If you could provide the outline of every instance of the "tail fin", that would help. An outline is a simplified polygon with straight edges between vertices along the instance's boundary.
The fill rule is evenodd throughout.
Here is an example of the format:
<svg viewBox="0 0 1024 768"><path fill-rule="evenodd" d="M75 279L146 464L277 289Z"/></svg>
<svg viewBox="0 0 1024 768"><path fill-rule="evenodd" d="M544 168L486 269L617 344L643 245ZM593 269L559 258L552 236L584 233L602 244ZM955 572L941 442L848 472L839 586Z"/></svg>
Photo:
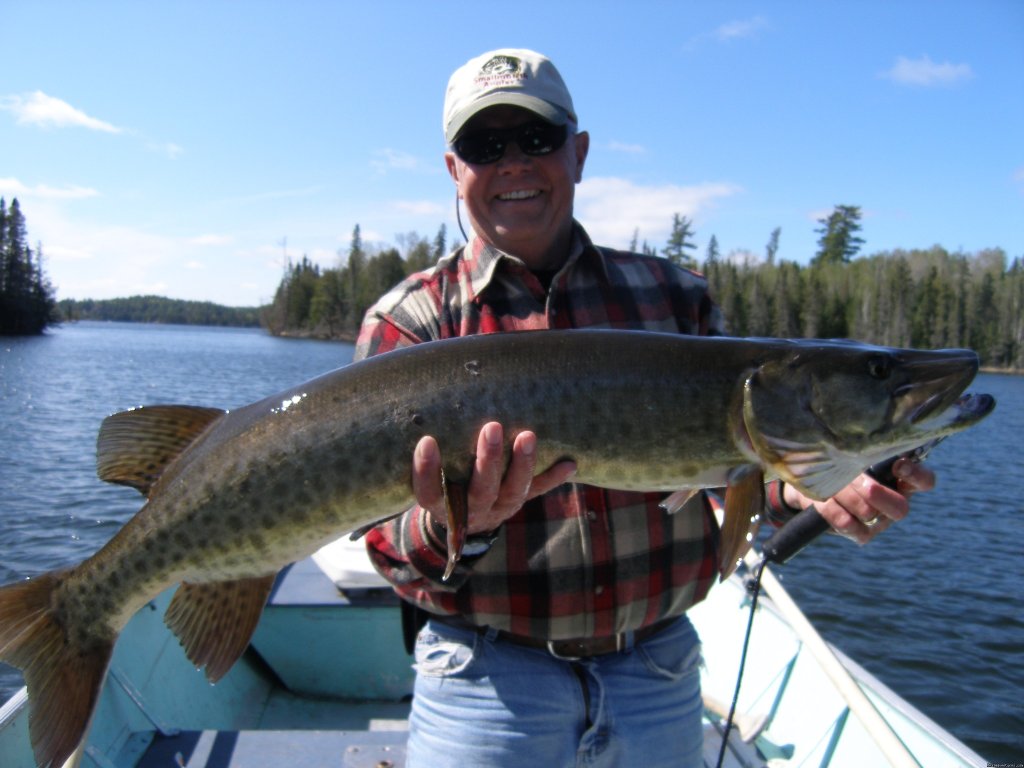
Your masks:
<svg viewBox="0 0 1024 768"><path fill-rule="evenodd" d="M29 695L29 728L31 742L37 763L44 768L63 765L82 739L88 726L113 648L113 641L98 641L83 647L72 646L53 609L54 592L61 582L63 571L54 571L32 580L0 588L0 659L23 670Z"/></svg>

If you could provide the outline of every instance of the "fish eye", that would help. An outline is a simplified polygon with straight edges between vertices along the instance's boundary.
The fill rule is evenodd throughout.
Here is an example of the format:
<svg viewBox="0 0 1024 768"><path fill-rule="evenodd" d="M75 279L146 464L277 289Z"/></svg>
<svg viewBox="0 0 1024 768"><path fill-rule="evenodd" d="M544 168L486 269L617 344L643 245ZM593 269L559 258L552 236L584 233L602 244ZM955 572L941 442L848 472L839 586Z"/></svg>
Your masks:
<svg viewBox="0 0 1024 768"><path fill-rule="evenodd" d="M871 377L880 380L885 380L891 375L892 371L891 361L885 356L872 356L868 361L868 372Z"/></svg>

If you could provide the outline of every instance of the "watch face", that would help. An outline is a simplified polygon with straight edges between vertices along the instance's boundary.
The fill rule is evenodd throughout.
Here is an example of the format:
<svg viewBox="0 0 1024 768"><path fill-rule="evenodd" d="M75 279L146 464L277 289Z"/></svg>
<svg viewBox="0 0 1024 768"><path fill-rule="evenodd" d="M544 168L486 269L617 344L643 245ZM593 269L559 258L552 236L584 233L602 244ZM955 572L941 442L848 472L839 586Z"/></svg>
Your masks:
<svg viewBox="0 0 1024 768"><path fill-rule="evenodd" d="M468 537L462 550L462 556L478 556L487 552L490 548L497 536L478 536L476 537Z"/></svg>

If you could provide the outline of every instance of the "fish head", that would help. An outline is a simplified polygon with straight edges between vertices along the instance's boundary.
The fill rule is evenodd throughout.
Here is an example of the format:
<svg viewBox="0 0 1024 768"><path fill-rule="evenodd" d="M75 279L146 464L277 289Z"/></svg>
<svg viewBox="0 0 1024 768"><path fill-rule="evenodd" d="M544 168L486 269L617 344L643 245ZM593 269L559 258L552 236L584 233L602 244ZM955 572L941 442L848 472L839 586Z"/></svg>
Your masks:
<svg viewBox="0 0 1024 768"><path fill-rule="evenodd" d="M743 384L743 425L746 437L761 462L807 495L823 500L835 494L867 467L968 427L983 419L994 408L995 400L987 395L963 396L977 372L979 363L976 353L965 349L927 350L886 348L846 341L818 341L806 343L796 342L788 353L764 363L750 373Z"/></svg>

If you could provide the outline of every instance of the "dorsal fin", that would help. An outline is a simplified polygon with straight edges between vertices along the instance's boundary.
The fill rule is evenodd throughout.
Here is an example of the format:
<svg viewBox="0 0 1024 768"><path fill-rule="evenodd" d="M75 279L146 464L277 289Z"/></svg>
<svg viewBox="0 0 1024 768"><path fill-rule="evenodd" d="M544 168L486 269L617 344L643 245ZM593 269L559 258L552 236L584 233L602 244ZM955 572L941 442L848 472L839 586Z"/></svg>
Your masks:
<svg viewBox="0 0 1024 768"><path fill-rule="evenodd" d="M108 417L102 423L97 440L97 470L99 477L105 481L134 487L146 496L168 465L214 422L226 412L219 409L185 405L156 405L119 412Z"/></svg>
<svg viewBox="0 0 1024 768"><path fill-rule="evenodd" d="M205 667L207 678L212 682L218 681L230 668L246 649L274 584L275 575L271 575L226 581L202 583L182 583L176 592L165 615L165 622L179 639L189 660L199 668Z"/></svg>

